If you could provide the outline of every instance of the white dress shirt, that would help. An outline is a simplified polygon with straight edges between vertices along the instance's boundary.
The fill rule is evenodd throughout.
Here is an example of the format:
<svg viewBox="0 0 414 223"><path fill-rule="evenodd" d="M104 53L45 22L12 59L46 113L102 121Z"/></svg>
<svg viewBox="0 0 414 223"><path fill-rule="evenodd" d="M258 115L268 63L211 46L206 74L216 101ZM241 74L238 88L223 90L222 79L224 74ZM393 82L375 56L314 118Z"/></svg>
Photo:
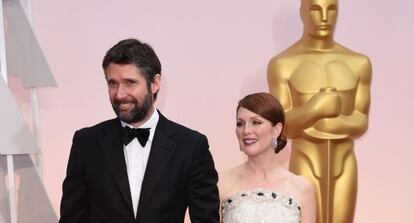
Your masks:
<svg viewBox="0 0 414 223"><path fill-rule="evenodd" d="M136 218L138 203L140 196L141 188L151 148L155 131L155 129L159 119L158 111L155 108L153 113L149 120L138 128L150 128L150 134L147 142L145 146L146 147L142 147L137 138L134 138L128 145L124 145L124 152L127 169L127 171L132 200L134 213ZM128 126L131 128L136 128L122 121L121 122L122 126Z"/></svg>

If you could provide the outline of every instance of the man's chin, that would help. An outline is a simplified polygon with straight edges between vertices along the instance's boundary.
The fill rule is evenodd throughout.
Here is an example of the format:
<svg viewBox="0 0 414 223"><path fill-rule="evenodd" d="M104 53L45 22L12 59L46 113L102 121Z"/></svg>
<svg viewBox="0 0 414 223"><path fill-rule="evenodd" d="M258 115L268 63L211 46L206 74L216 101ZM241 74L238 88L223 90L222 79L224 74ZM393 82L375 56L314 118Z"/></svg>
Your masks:
<svg viewBox="0 0 414 223"><path fill-rule="evenodd" d="M127 123L133 122L132 121L132 117L124 115L118 115L118 118L123 121Z"/></svg>
<svg viewBox="0 0 414 223"><path fill-rule="evenodd" d="M129 113L130 112L125 112L119 111L117 112L116 113L118 118L122 121L127 123L131 122L132 117L131 116Z"/></svg>
<svg viewBox="0 0 414 223"><path fill-rule="evenodd" d="M130 114L129 113L127 114L118 113L117 117L122 121L129 124L132 124L143 120L143 118L139 117L134 117Z"/></svg>

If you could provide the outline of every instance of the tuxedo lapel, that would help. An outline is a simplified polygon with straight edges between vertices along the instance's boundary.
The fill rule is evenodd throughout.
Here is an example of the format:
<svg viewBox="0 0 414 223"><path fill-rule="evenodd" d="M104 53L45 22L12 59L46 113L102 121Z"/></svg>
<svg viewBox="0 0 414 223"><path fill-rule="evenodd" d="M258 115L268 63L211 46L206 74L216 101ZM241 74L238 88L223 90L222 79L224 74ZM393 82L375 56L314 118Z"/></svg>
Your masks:
<svg viewBox="0 0 414 223"><path fill-rule="evenodd" d="M172 156L175 150L176 143L169 139L169 138L174 132L170 125L170 121L160 114L160 118L156 128L146 169L142 185L138 208L137 218L138 218L151 194L155 188L160 178Z"/></svg>
<svg viewBox="0 0 414 223"><path fill-rule="evenodd" d="M132 214L133 212L133 208L132 201L129 184L125 159L121 137L121 132L122 130L120 121L118 119L114 119L114 122L109 125L104 131L106 131L106 135L101 138L99 142L106 159L108 165L115 182L122 196L128 205L129 208Z"/></svg>

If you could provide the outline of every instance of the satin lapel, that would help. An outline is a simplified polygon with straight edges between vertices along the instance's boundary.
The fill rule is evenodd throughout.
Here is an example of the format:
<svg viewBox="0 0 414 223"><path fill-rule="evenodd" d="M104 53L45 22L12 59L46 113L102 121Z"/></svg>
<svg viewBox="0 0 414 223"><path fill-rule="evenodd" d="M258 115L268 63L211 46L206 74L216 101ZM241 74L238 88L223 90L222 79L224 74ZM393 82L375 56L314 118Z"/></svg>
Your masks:
<svg viewBox="0 0 414 223"><path fill-rule="evenodd" d="M121 125L118 120L114 120L118 122L113 124L112 128L107 130L107 134L100 139L100 145L104 154L112 175L117 186L124 199L128 205L130 209L131 213L133 213L133 208L132 201L129 184L125 159L121 137Z"/></svg>
<svg viewBox="0 0 414 223"><path fill-rule="evenodd" d="M169 121L160 114L159 122L156 130L154 136L150 154L147 165L142 185L138 208L137 218L141 214L144 207L147 201L150 197L167 165L171 158L175 150L176 143L168 138L174 132L168 127Z"/></svg>

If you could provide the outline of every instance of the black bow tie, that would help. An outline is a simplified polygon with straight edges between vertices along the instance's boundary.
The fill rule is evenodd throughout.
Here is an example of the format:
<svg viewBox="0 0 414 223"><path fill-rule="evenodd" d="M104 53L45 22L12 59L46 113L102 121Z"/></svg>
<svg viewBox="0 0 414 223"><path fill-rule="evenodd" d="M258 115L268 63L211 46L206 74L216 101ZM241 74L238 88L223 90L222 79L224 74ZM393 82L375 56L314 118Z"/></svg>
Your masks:
<svg viewBox="0 0 414 223"><path fill-rule="evenodd" d="M145 146L148 140L150 132L150 128L131 128L127 126L123 127L123 135L122 140L124 145L128 145L134 138L137 138L142 147L146 147Z"/></svg>

